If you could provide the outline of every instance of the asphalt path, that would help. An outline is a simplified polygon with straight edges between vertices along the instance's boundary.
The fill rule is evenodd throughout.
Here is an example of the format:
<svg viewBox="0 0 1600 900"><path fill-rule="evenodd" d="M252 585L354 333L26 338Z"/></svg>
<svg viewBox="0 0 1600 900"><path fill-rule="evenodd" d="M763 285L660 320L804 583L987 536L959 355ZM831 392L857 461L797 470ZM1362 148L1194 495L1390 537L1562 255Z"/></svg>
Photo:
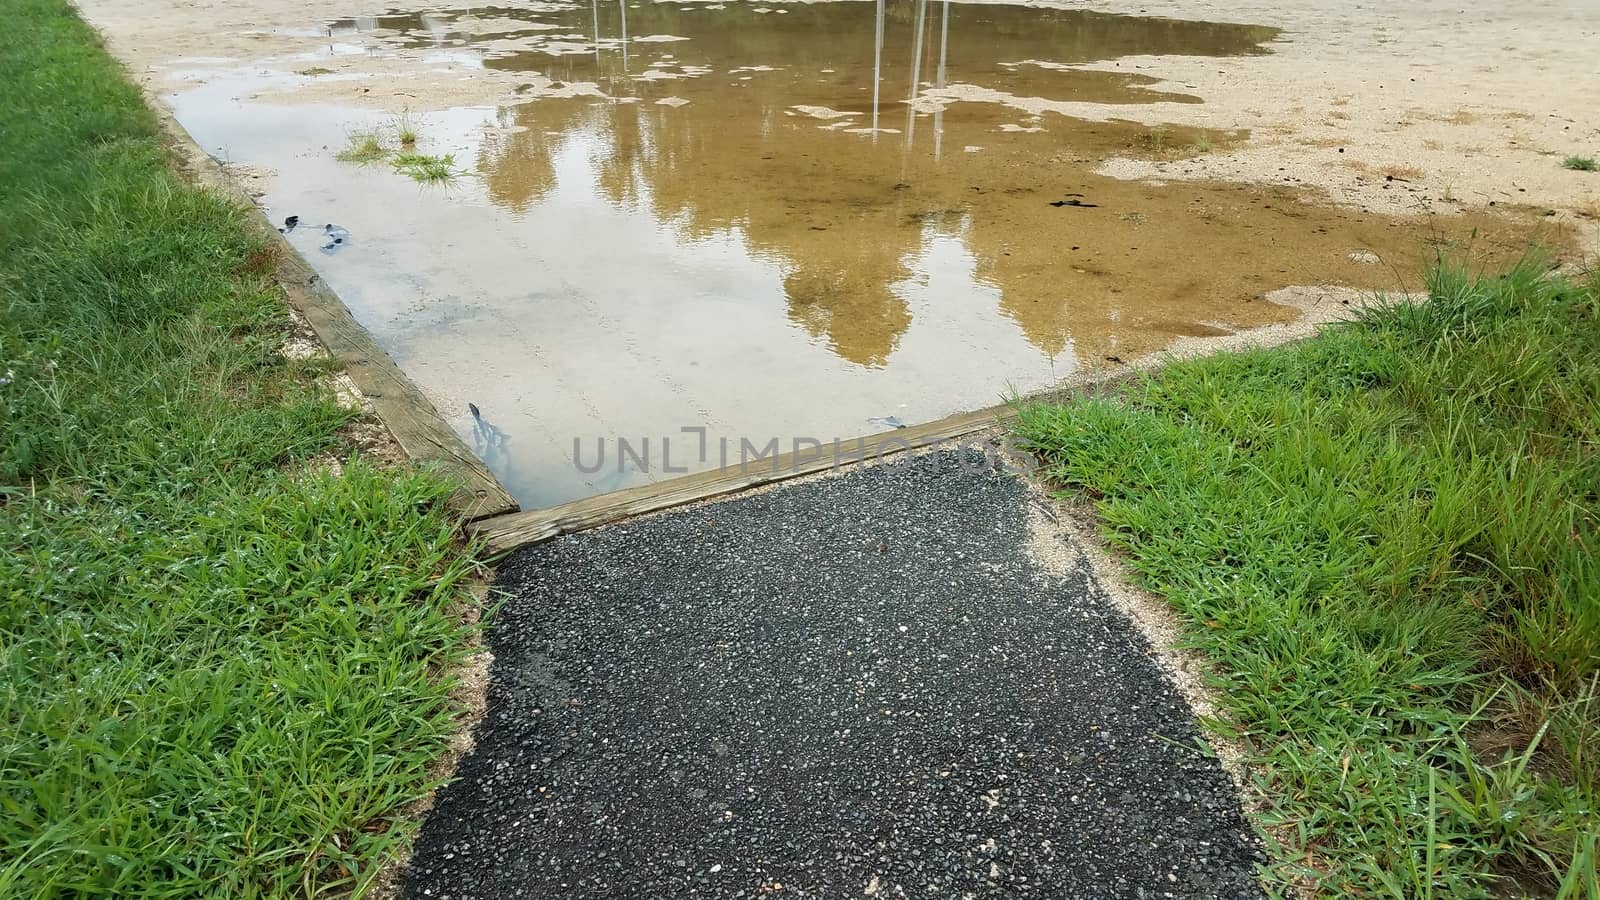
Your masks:
<svg viewBox="0 0 1600 900"><path fill-rule="evenodd" d="M515 554L500 570L496 587L507 596L486 637L494 654L487 714L455 781L441 791L418 842L405 893L412 897L840 898L869 897L1229 898L1262 896L1254 872L1262 857L1228 777L1203 747L1190 713L1134 627L1117 611L1084 562L1051 565L1038 554L1036 499L1011 473L968 465L947 452L914 457L546 542Z"/></svg>

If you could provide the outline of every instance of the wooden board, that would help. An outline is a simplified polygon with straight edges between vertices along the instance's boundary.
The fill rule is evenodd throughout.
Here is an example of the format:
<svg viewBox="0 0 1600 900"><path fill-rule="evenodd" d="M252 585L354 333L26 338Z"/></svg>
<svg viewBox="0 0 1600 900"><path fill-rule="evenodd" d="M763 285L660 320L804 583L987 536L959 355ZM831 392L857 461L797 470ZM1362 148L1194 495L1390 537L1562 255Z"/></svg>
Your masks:
<svg viewBox="0 0 1600 900"><path fill-rule="evenodd" d="M497 554L564 534L578 532L642 514L670 508L861 461L872 461L894 454L927 447L990 428L1016 415L1008 404L953 416L928 423L759 459L740 464L620 490L551 507L480 519L466 526L469 533L482 540L489 554Z"/></svg>
<svg viewBox="0 0 1600 900"><path fill-rule="evenodd" d="M447 425L431 403L390 358L282 234L271 228L278 261L276 274L290 304L302 314L331 355L341 363L374 412L410 460L430 466L459 485L448 501L451 509L469 520L515 512L519 508L508 492ZM223 169L159 103L148 102L166 136L171 141L192 178L255 210L254 201L228 177Z"/></svg>

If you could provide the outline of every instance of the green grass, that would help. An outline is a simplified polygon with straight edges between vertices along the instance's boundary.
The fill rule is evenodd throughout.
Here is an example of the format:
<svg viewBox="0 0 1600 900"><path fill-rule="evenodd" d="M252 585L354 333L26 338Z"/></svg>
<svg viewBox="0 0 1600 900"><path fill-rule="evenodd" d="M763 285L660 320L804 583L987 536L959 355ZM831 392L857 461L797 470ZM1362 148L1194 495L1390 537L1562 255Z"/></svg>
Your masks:
<svg viewBox="0 0 1600 900"><path fill-rule="evenodd" d="M368 164L381 160L388 156L389 152L383 145L379 134L374 131L359 131L347 135L347 146L335 156L341 161Z"/></svg>
<svg viewBox="0 0 1600 900"><path fill-rule="evenodd" d="M393 153L384 146L381 135L375 131L360 131L349 134L346 148L336 155L342 161L367 164L387 159L395 170L422 184L448 184L460 175L453 154L433 155L418 153L413 149L418 139L416 127L408 114L401 114L391 125L403 150Z"/></svg>
<svg viewBox="0 0 1600 900"><path fill-rule="evenodd" d="M1596 171L1600 166L1593 157L1585 157L1573 155L1565 158L1562 164L1564 168L1572 170L1587 171Z"/></svg>
<svg viewBox="0 0 1600 900"><path fill-rule="evenodd" d="M468 637L449 613L467 568L440 502L449 488L422 474L380 472L356 460L336 476L306 462L318 454L346 454L339 430L350 417L318 379L320 363L291 363L276 352L289 328L256 217L175 178L141 98L62 0L18 0L7 9L12 36L0 49L0 182L7 198L0 236L0 896L298 896L342 892L365 882L408 829L398 810L429 788L426 771L451 727L445 671Z"/></svg>
<svg viewBox="0 0 1600 900"><path fill-rule="evenodd" d="M393 120L392 127L401 146L409 148L415 146L419 137L418 129L415 121L409 111L404 111Z"/></svg>
<svg viewBox="0 0 1600 900"><path fill-rule="evenodd" d="M1271 806L1258 820L1277 845L1276 879L1308 878L1326 896L1483 898L1499 887L1538 889L1563 898L1600 898L1594 869L1600 853L1600 429L1600 281L1563 282L1526 263L1503 276L1474 278L1446 269L1432 275L1428 304L1386 306L1298 345L1175 363L1121 393L1060 405L1023 403L1018 430L1062 488L1094 498L1105 532L1146 584L1169 600L1186 620L1188 640L1214 660L1225 712L1213 727L1244 740Z"/></svg>
<svg viewBox="0 0 1600 900"><path fill-rule="evenodd" d="M421 183L427 184L448 183L460 174L455 168L455 159L453 153L440 156L422 154L411 152L405 152L396 155L391 162L395 169Z"/></svg>

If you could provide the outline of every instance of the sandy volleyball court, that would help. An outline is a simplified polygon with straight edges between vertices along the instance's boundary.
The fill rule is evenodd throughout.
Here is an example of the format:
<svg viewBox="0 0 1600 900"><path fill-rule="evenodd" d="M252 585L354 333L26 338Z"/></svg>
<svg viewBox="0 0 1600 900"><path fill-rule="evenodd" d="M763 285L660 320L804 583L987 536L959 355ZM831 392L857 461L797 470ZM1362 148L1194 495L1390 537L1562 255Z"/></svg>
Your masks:
<svg viewBox="0 0 1600 900"><path fill-rule="evenodd" d="M1581 2L1525 4L1514 13L1434 4L1020 4L895 0L885 3L529 2L491 8L251 1L229 5L86 0L80 6L134 73L208 150L232 169L275 223L295 215L308 224L288 237L525 507L544 506L739 461L742 446L851 437L936 419L1165 353L1281 336L1336 313L1363 291L1417 291L1426 264L1440 254L1494 266L1536 241L1579 263L1596 250L1600 175L1562 168L1565 157L1600 155L1600 123L1584 115L1600 91L1600 73L1580 63L1600 52L1600 9Z"/></svg>

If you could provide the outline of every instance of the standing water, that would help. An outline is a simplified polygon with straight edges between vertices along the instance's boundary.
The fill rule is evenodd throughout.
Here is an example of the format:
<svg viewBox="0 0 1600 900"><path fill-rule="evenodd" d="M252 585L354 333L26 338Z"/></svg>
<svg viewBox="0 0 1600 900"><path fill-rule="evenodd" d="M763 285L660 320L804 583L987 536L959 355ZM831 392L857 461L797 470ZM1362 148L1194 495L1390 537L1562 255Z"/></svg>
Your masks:
<svg viewBox="0 0 1600 900"><path fill-rule="evenodd" d="M1224 57L1270 53L1276 29L941 0L811 3L533 3L384 15L326 23L327 48L300 60L295 79L248 70L217 76L173 99L180 119L207 147L274 172L263 202L278 214L337 221L352 233L347 248L311 258L356 314L526 507L541 506L738 461L741 447L791 449L796 438L846 438L977 408L1166 347L1181 337L1222 335L1296 316L1261 297L1286 285L1333 283L1386 288L1418 267L1421 234L1400 220L1327 205L1288 186L1122 181L1095 172L1110 157L1178 159L1226 150L1246 132L1140 125L1118 114L1148 104L1197 104L1201 99L1139 74L1140 59L1164 55ZM337 86L340 69L391 64L480 69L484 78L514 78L520 103L499 107L451 107L420 95L414 120L420 152L451 155L463 175L447 186L420 186L386 165L337 161L348 132L389 128L389 117L294 91L311 80Z"/></svg>

